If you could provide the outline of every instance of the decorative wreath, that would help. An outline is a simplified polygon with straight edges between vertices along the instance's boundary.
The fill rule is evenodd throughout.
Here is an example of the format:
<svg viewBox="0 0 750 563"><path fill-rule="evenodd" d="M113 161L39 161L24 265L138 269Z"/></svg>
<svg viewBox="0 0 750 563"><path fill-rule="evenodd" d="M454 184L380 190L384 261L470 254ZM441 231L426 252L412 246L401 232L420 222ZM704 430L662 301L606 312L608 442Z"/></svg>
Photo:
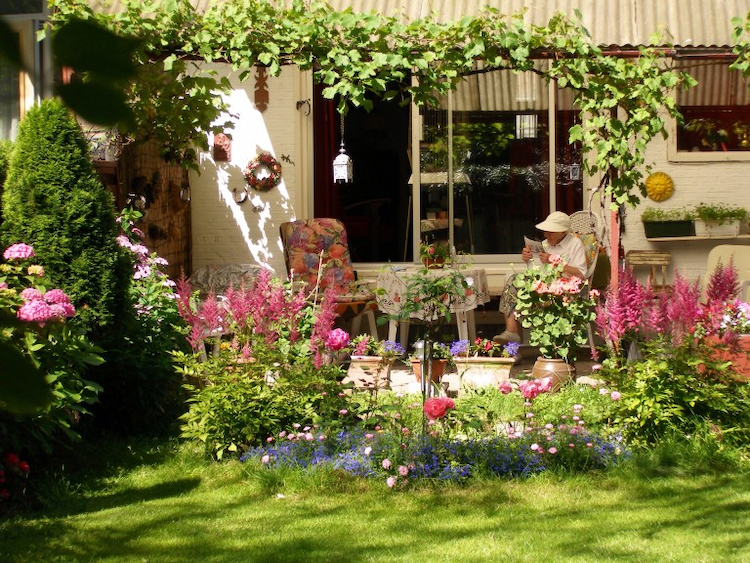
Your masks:
<svg viewBox="0 0 750 563"><path fill-rule="evenodd" d="M281 165L270 153L264 153L249 161L243 172L243 174L248 185L255 190L266 192L277 186L281 180ZM262 178L258 178L258 171L262 168L269 170L269 175Z"/></svg>

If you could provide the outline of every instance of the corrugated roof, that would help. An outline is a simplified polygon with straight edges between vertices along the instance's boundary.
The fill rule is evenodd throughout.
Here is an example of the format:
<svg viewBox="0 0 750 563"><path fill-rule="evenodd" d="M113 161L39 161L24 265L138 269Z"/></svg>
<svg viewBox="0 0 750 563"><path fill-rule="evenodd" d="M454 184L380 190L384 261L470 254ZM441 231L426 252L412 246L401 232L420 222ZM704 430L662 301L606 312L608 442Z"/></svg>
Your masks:
<svg viewBox="0 0 750 563"><path fill-rule="evenodd" d="M454 21L466 15L477 15L488 5L505 14L515 14L526 9L525 20L537 25L545 25L556 11L574 17L576 8L581 12L584 26L588 29L596 45L611 46L650 45L654 32L663 32L666 39L664 43L679 46L706 47L721 47L731 45L731 18L744 17L750 12L750 0L457 0L329 0L329 5L336 10L351 8L356 12L373 11L387 15L402 15L410 21L433 14L441 22ZM118 9L117 0L110 3L103 0L89 0L90 4L103 11L114 11ZM193 0L193 3L200 12L216 0Z"/></svg>
<svg viewBox="0 0 750 563"><path fill-rule="evenodd" d="M666 42L681 46L731 46L731 19L736 16L744 18L750 11L750 0L492 0L488 1L466 0L330 0L329 5L338 10L350 7L355 11L373 11L392 15L403 13L409 19L416 19L432 13L438 15L441 21L454 21L465 15L477 15L487 4L505 14L514 14L526 9L525 20L537 25L545 25L554 13L561 12L573 17L577 8L582 13L584 26L589 30L595 43L599 45L651 45L651 35L658 31L665 32Z"/></svg>

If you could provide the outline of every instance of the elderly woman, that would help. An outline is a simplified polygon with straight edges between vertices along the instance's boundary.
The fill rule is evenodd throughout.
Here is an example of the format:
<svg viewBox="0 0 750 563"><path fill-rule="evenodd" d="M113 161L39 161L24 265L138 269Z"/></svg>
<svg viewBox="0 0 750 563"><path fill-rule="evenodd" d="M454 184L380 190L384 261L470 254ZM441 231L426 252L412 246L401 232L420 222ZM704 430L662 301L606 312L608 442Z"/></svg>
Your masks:
<svg viewBox="0 0 750 563"><path fill-rule="evenodd" d="M545 239L542 244L543 251L538 253L538 259L544 265L549 265L550 255L558 255L562 257L565 263L562 275L566 277L576 276L583 279L586 268L586 257L584 244L579 238L570 232L571 224L569 216L563 212L557 211L552 213L542 222L535 227L543 232ZM513 284L514 274L507 279L500 301L500 310L505 318L505 330L500 334L495 336L493 340L500 343L515 342L521 342L520 329L520 324L515 315L515 307L517 299L517 289ZM534 253L528 247L524 247L521 254L522 259L528 264L534 257Z"/></svg>

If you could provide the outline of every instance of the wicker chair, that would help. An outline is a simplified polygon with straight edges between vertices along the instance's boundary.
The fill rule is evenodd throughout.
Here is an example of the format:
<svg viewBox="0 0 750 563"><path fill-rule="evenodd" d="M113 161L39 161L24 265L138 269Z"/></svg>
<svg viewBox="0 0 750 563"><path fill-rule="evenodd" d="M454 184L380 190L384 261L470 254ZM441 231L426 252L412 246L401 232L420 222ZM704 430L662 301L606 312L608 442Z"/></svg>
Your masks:
<svg viewBox="0 0 750 563"><path fill-rule="evenodd" d="M597 216L591 211L580 211L570 214L571 226L571 231L582 239L586 252L587 269L584 273L585 280L589 282L586 291L590 290L590 283L595 272L598 259L601 242L601 233ZM592 322L587 326L590 347L593 350L595 346L594 341Z"/></svg>

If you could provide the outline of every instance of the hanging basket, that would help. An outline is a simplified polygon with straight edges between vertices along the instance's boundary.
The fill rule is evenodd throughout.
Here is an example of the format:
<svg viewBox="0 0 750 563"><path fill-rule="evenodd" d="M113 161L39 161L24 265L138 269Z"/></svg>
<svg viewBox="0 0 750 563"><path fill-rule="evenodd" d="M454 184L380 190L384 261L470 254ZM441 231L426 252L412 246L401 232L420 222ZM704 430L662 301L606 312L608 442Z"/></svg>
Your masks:
<svg viewBox="0 0 750 563"><path fill-rule="evenodd" d="M250 161L244 169L243 174L248 186L258 191L267 192L280 184L281 180L281 165L270 153L263 153ZM259 177L258 173L261 169L265 169L269 172L269 176Z"/></svg>

